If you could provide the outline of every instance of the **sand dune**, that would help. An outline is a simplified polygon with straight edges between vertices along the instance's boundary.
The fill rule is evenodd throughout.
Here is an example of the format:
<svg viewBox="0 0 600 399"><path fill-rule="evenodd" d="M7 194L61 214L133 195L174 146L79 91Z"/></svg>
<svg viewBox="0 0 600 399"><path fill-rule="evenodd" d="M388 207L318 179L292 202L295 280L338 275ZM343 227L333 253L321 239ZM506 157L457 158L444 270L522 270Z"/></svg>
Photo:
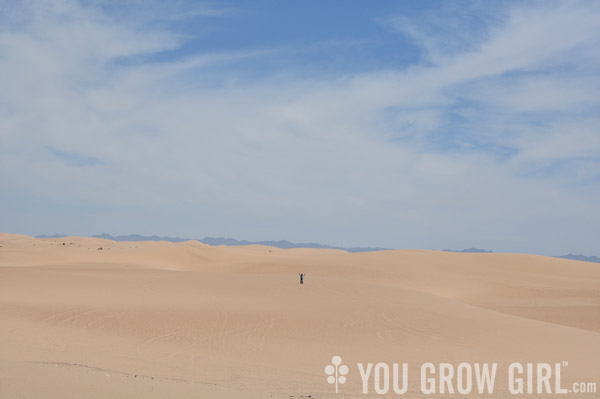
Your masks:
<svg viewBox="0 0 600 399"><path fill-rule="evenodd" d="M538 256L511 254L471 254L410 250L350 254L339 250L299 249L285 250L263 246L213 247L197 242L117 242L92 238L37 239L20 235L0 233L0 397L95 398L242 398L337 397L322 371L333 355L341 355L351 371L339 397L363 397L357 362L409 362L411 369L408 398L420 397L418 369L423 362L499 362L498 380L506 379L505 367L512 362L570 362L563 372L564 385L585 381L600 382L600 267L595 264ZM499 382L493 398L516 397L506 392L506 384ZM307 273L306 284L299 286L297 272ZM592 398L598 394L570 394L563 397Z"/></svg>

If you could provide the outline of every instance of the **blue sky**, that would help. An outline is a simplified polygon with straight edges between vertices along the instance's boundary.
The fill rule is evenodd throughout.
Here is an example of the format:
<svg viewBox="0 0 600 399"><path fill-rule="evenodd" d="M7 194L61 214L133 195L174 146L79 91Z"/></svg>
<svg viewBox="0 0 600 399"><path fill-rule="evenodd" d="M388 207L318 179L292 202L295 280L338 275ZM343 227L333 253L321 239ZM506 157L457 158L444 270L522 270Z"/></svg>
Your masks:
<svg viewBox="0 0 600 399"><path fill-rule="evenodd" d="M346 246L375 246L430 249L480 247L501 251L557 255L570 252L598 255L597 239L600 235L600 3L593 1L478 2L474 1L312 1L201 2L40 0L18 2L0 1L0 203L2 231L30 234L65 233L77 235L141 233L190 237L225 236L251 240L278 239Z"/></svg>

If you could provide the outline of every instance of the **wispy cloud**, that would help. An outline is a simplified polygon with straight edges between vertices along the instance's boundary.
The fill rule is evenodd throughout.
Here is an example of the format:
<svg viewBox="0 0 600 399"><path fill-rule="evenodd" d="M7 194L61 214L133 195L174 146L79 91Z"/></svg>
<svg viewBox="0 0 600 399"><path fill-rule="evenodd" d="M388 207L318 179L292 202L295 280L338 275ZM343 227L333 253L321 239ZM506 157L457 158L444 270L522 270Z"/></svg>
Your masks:
<svg viewBox="0 0 600 399"><path fill-rule="evenodd" d="M97 158L88 156L81 154L63 151L59 149L48 147L48 149L53 156L57 159L64 162L70 166L81 167L101 165L105 163Z"/></svg>
<svg viewBox="0 0 600 399"><path fill-rule="evenodd" d="M463 1L443 2L440 8L419 10L398 15L385 17L378 20L381 25L407 36L419 46L426 60L433 63L440 63L455 55L474 50L488 42L508 18L510 2Z"/></svg>

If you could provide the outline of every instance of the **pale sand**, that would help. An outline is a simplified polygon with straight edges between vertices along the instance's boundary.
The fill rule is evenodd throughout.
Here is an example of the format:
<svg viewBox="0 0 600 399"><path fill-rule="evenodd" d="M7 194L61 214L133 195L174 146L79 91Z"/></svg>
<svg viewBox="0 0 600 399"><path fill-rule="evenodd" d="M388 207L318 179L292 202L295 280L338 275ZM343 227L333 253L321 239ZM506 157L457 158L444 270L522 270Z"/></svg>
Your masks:
<svg viewBox="0 0 600 399"><path fill-rule="evenodd" d="M408 250L352 254L334 250L299 249L285 250L261 246L237 247L211 247L198 242L118 242L89 238L37 239L22 235L0 234L0 398L243 398L336 397L323 370L333 355L341 355L351 371L339 397L363 397L356 362L409 362L411 383L407 398L419 398L419 366L424 362L499 362L495 398L516 397L506 394L505 370L511 362L570 362L563 372L564 386L573 381L600 381L600 265L539 256L512 254L469 254ZM307 273L304 286L298 285L298 272ZM566 395L566 397L591 398L598 395ZM557 397L550 395L522 395L526 397Z"/></svg>

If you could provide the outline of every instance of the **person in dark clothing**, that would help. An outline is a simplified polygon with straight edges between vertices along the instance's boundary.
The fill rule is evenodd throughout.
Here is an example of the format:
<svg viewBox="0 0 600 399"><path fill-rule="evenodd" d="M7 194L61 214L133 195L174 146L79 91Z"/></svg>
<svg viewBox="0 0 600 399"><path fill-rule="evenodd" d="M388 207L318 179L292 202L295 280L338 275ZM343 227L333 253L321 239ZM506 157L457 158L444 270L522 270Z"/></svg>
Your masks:
<svg viewBox="0 0 600 399"><path fill-rule="evenodd" d="M304 273L301 273L299 274L300 278L300 284L303 284L303 279L305 275Z"/></svg>

